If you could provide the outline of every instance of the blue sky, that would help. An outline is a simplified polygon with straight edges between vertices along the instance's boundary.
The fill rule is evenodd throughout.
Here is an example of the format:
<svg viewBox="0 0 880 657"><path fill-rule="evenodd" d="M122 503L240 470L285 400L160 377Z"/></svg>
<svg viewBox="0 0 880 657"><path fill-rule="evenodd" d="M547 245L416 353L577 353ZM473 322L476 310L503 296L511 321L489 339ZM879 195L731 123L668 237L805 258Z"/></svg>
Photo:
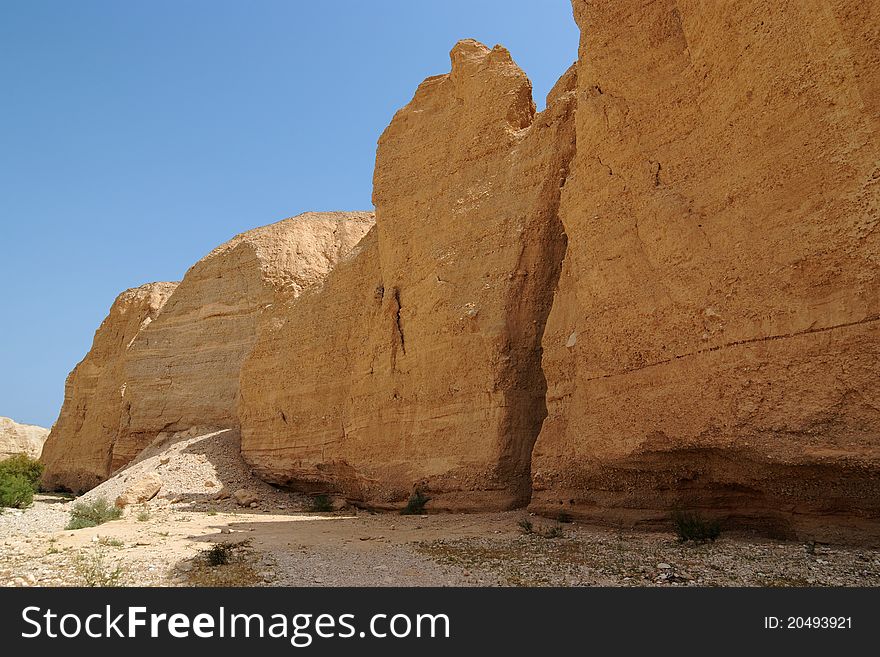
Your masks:
<svg viewBox="0 0 880 657"><path fill-rule="evenodd" d="M422 78L449 71L448 51L460 37L505 45L532 80L539 110L550 87L576 57L578 36L568 0L338 0L334 2L189 0L118 1L0 0L0 359L0 415L49 427L58 416L66 375L88 351L95 330L119 291L153 280L178 280L199 257L239 232L309 210L369 209L376 140L398 108L408 102Z"/></svg>

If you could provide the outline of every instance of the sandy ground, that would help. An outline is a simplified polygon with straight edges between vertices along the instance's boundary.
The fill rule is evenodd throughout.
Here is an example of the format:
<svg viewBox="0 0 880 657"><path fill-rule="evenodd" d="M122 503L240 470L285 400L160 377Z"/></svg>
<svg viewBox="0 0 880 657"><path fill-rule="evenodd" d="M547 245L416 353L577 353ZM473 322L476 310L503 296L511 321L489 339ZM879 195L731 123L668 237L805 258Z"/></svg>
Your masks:
<svg viewBox="0 0 880 657"><path fill-rule="evenodd" d="M719 586L736 585L761 586L880 586L880 551L727 537L706 545L679 544L672 535L616 532L565 524L559 538L523 534L519 526L524 512L464 515L403 516L359 511L328 514L263 511L191 511L182 503L152 509L147 520L133 512L123 519L80 530L28 531L27 516L51 513L64 522L69 502L41 495L34 506L24 512L0 515L0 584L50 586L99 584L108 573L119 573L115 585L182 586L207 583L292 586L451 586L494 585L535 586ZM248 547L241 560L248 568L227 580L207 581L193 574L210 570L199 556L214 543L242 544ZM543 519L531 518L538 531L555 525Z"/></svg>
<svg viewBox="0 0 880 657"><path fill-rule="evenodd" d="M123 518L90 528L65 530L74 502L59 495L40 494L27 510L6 509L0 516L0 586L134 585L139 586L244 585L260 586L880 586L880 550L776 541L724 534L715 544L679 544L671 534L618 531L560 523L519 512L483 514L440 514L405 516L347 509L331 513L310 513L311 498L276 489L255 478L241 459L237 435L230 431L195 430L160 437L130 465L81 498L90 502L102 497L110 502L146 475L159 475L163 486L149 502L127 507ZM220 564L208 560L208 551L216 544L231 546ZM245 490L256 502L242 507L229 493ZM533 523L533 533L524 533L523 520Z"/></svg>

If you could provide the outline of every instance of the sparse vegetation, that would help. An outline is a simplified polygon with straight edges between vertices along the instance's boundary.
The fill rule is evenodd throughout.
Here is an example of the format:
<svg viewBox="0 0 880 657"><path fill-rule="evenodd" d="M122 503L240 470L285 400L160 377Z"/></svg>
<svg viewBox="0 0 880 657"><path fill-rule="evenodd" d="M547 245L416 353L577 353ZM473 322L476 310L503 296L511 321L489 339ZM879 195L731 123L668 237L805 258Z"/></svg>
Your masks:
<svg viewBox="0 0 880 657"><path fill-rule="evenodd" d="M233 550L234 544L226 543L216 543L209 549L204 552L205 561L210 567L215 567L228 564Z"/></svg>
<svg viewBox="0 0 880 657"><path fill-rule="evenodd" d="M332 501L328 495L324 494L319 494L312 497L311 502L309 507L309 511L314 512L328 512L333 511Z"/></svg>
<svg viewBox="0 0 880 657"><path fill-rule="evenodd" d="M39 490L39 479L43 471L43 465L36 460L23 454L19 454L0 461L0 508L6 507L25 508L33 502L33 494Z"/></svg>
<svg viewBox="0 0 880 657"><path fill-rule="evenodd" d="M518 523L521 533L526 535L530 535L534 533L534 527L532 522L527 518L522 518Z"/></svg>
<svg viewBox="0 0 880 657"><path fill-rule="evenodd" d="M721 526L719 521L715 520L708 520L693 512L675 511L672 515L671 519L679 542L684 543L690 541L697 543L704 543L708 541L714 542L719 536L721 532Z"/></svg>
<svg viewBox="0 0 880 657"><path fill-rule="evenodd" d="M124 547L124 541L114 538L106 537L102 537L98 541L99 545L120 548Z"/></svg>
<svg viewBox="0 0 880 657"><path fill-rule="evenodd" d="M136 517L137 521L141 522L145 522L150 520L151 516L149 509L144 505L139 511Z"/></svg>
<svg viewBox="0 0 880 657"><path fill-rule="evenodd" d="M426 496L421 490L415 490L409 499L407 505L400 511L401 515L419 515L424 513L427 502L430 501L430 497Z"/></svg>
<svg viewBox="0 0 880 657"><path fill-rule="evenodd" d="M125 585L125 581L127 574L123 567L120 563L111 563L103 549L99 547L87 553L78 555L75 562L75 568L82 586L93 587L117 587Z"/></svg>
<svg viewBox="0 0 880 657"><path fill-rule="evenodd" d="M122 511L109 503L105 498L101 497L92 502L80 501L75 503L71 512L71 518L66 528L72 530L96 526L112 520L120 519Z"/></svg>
<svg viewBox="0 0 880 657"><path fill-rule="evenodd" d="M194 586L252 586L265 580L254 565L257 560L256 555L250 545L250 540L234 543L217 543L207 549L202 551L192 560L191 565L185 569L181 568L188 584Z"/></svg>
<svg viewBox="0 0 880 657"><path fill-rule="evenodd" d="M561 524L569 524L573 522L573 517L568 513L562 510L557 516L557 522Z"/></svg>
<svg viewBox="0 0 880 657"><path fill-rule="evenodd" d="M543 534L544 538L551 539L561 538L564 537L564 531L560 523L556 523L545 531Z"/></svg>

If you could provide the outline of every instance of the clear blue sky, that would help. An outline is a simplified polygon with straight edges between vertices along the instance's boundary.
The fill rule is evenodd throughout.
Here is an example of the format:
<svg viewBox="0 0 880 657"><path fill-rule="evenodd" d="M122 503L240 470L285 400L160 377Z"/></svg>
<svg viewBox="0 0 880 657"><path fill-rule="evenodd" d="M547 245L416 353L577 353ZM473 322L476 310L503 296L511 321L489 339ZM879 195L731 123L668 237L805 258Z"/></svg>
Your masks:
<svg viewBox="0 0 880 657"><path fill-rule="evenodd" d="M114 0L0 0L0 305L0 415L49 427L58 416L66 375L87 352L96 329L119 291L151 281L176 280L200 257L235 234L308 210L369 209L376 140L396 110L408 102L422 78L449 71L448 52L459 38L473 37L489 45L504 44L532 80L539 109L549 88L576 57L578 36L568 0L338 0L334 1Z"/></svg>

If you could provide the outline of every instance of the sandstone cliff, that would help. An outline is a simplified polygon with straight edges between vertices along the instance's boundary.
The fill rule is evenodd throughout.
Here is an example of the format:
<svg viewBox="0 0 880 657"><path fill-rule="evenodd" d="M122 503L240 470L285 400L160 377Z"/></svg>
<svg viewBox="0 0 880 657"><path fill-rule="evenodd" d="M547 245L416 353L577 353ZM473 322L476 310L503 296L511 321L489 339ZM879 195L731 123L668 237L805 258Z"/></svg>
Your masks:
<svg viewBox="0 0 880 657"><path fill-rule="evenodd" d="M233 428L238 426L237 406L239 373L242 361L253 345L259 312L279 296L294 297L323 278L343 255L350 251L373 224L373 214L365 212L307 213L243 233L211 252L188 271L156 321L133 344L124 364L125 392L122 423L113 454L113 470L128 462L162 431L176 432L194 427Z"/></svg>
<svg viewBox="0 0 880 657"><path fill-rule="evenodd" d="M34 425L21 424L5 417L0 417L0 460L19 454L25 454L33 458L39 458L48 434L50 430Z"/></svg>
<svg viewBox="0 0 880 657"><path fill-rule="evenodd" d="M152 283L120 293L111 307L108 315L96 332L91 350L67 377L63 406L44 446L41 458L46 467L42 483L48 489L64 489L77 492L85 491L103 481L111 472L112 449L120 426L124 390L123 365L125 356L138 334L154 320L175 288L176 283Z"/></svg>
<svg viewBox="0 0 880 657"><path fill-rule="evenodd" d="M564 237L556 213L560 187L574 148L573 73L553 92L548 110L536 115L529 82L505 49L463 40L451 51L452 73L426 79L408 105L399 111L379 141L374 182L377 225L355 255L331 274L322 289L270 313L242 373L242 453L263 478L304 489L338 491L355 500L379 506L401 504L418 487L432 497L432 508L463 509L509 508L528 501L530 452L544 413L545 384L540 366L540 339L564 249Z"/></svg>
<svg viewBox="0 0 880 657"><path fill-rule="evenodd" d="M880 4L851 1L696 3L674 1L597 3L574 0L575 16L582 30L578 68L577 151L562 197L561 214L569 246L543 343L549 412L534 453L534 509L553 514L562 509L590 520L658 524L674 506L702 509L737 525L818 536L862 527L877 533L880 514L880 207L880 35Z"/></svg>
<svg viewBox="0 0 880 657"><path fill-rule="evenodd" d="M68 380L65 402L46 449L46 485L81 491L91 488L132 459L161 433L200 427L237 428L238 375L242 360L253 344L259 311L279 297L294 297L323 278L340 257L348 253L373 223L372 213L308 213L241 234L210 253L191 268L177 287L166 283L158 290L148 286L122 294L97 334L92 351Z"/></svg>

